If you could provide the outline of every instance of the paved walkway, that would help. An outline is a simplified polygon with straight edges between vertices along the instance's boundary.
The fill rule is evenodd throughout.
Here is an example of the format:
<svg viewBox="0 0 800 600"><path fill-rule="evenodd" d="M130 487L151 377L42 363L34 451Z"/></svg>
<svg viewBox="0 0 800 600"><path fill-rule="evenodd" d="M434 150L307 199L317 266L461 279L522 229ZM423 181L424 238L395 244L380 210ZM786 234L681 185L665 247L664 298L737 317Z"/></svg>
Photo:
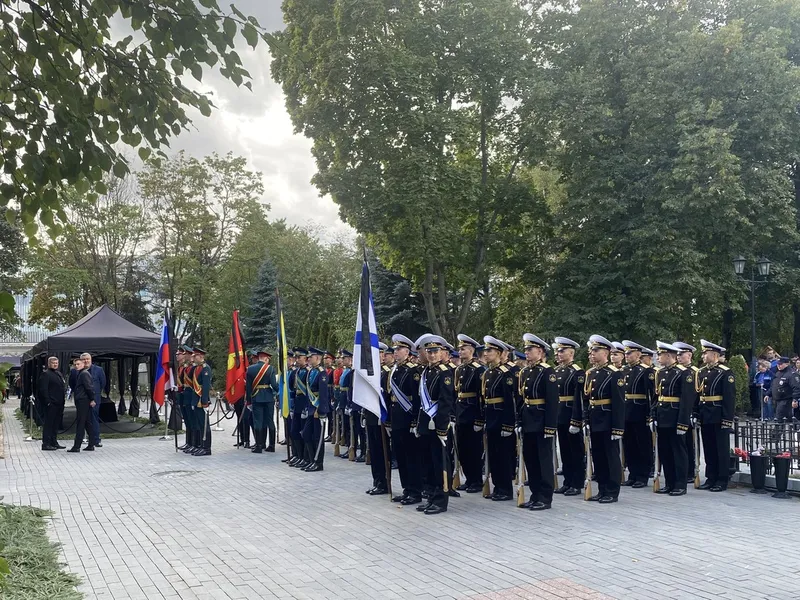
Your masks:
<svg viewBox="0 0 800 600"><path fill-rule="evenodd" d="M519 510L513 503L491 503L473 494L451 501L449 513L430 517L363 493L371 480L368 467L327 456L325 472L305 474L280 463L283 454L256 455L232 448L231 425L214 434L213 457L197 458L175 453L173 443L149 439L110 440L94 453L40 452L38 443L25 443L11 403L4 405L6 461L0 461L0 493L9 504L28 504L55 510L50 536L62 544L66 567L83 578L81 589L88 598L122 600L284 598L421 598L576 598L585 600L651 598L797 599L800 588L797 531L800 501L752 495L741 489L719 494L693 491L681 498L655 496L648 490L623 489L619 504L601 506L575 498L556 497L553 510L537 513Z"/></svg>

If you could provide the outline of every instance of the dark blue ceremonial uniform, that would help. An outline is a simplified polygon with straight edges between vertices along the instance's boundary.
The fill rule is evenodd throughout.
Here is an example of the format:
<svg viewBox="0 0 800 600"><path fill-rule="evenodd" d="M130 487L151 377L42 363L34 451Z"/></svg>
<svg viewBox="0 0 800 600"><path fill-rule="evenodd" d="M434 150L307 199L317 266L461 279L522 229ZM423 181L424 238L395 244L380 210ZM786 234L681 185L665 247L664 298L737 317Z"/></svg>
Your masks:
<svg viewBox="0 0 800 600"><path fill-rule="evenodd" d="M704 455L706 463L706 481L700 488L727 490L729 475L730 435L733 428L733 420L735 408L735 375L726 365L717 364L700 369L697 377L699 393L699 405L698 410Z"/></svg>
<svg viewBox="0 0 800 600"><path fill-rule="evenodd" d="M310 464L306 471L323 471L324 455L324 439L321 420L327 417L329 412L328 375L324 367L319 366L308 370L307 381L308 398L307 415L302 433L305 449L306 459Z"/></svg>
<svg viewBox="0 0 800 600"><path fill-rule="evenodd" d="M421 402L417 426L423 461L423 483L429 493L428 506L446 509L448 505L450 483L452 479L452 471L447 446L442 444L440 437L448 435L451 417L454 411L455 395L453 370L447 362L425 367L421 374L420 394L426 391L431 403L427 411ZM444 490L444 480L447 472L448 490Z"/></svg>
<svg viewBox="0 0 800 600"><path fill-rule="evenodd" d="M421 453L420 440L410 431L416 426L420 407L419 389L420 369L410 358L406 361L396 364L389 375L388 382L391 392L391 400L387 424L391 431L392 442L398 466L398 470L403 491L402 495L393 499L404 504L420 503L422 491L421 466Z"/></svg>
<svg viewBox="0 0 800 600"><path fill-rule="evenodd" d="M199 425L201 434L200 443L201 450L194 454L200 456L210 455L212 438L211 429L207 411L210 404L210 395L212 379L212 374L210 366L205 362L201 365L196 366L194 373L195 385L195 389L200 393L196 395L200 406L198 409Z"/></svg>
<svg viewBox="0 0 800 600"><path fill-rule="evenodd" d="M292 411L291 430L291 435L293 451L292 454L300 460L306 460L305 451L302 433L304 428L309 406L307 389L308 367L298 367L294 374L293 388L294 392L294 399Z"/></svg>
<svg viewBox="0 0 800 600"><path fill-rule="evenodd" d="M269 437L269 451L274 451L275 437L274 410L276 396L279 390L279 382L277 376L277 372L274 367L263 362L258 362L249 366L246 372L246 380L245 403L252 409L254 430L256 439L256 445L253 451L259 453L267 448L267 434Z"/></svg>
<svg viewBox="0 0 800 600"><path fill-rule="evenodd" d="M505 363L489 368L482 374L482 401L485 413L489 468L494 489L491 496L511 500L513 471L516 442L514 434L516 419L516 405L519 394L516 370Z"/></svg>
<svg viewBox="0 0 800 600"><path fill-rule="evenodd" d="M633 365L622 367L621 372L625 382L625 420L623 442L626 463L629 470L627 485L639 484L635 487L642 487L648 483L651 459L653 450L651 433L647 424L651 406L654 404L655 388L655 377L654 370L639 362Z"/></svg>
<svg viewBox="0 0 800 600"><path fill-rule="evenodd" d="M455 384L456 398L455 413L458 456L465 475L465 482L462 489L474 492L483 486L482 463L483 444L482 439L482 429L485 425L483 406L480 401L481 383L481 377L486 368L479 362L473 361L458 366L455 371Z"/></svg>
<svg viewBox="0 0 800 600"><path fill-rule="evenodd" d="M691 413L696 394L694 371L676 363L669 367L663 367L657 372L655 382L657 393L657 402L653 409L652 415L657 423L657 443L660 462L663 467L666 485L659 492L664 493L685 491L687 482L687 447L683 437L689 430Z"/></svg>
<svg viewBox="0 0 800 600"><path fill-rule="evenodd" d="M574 405L582 406L585 372L581 367L572 362L557 365L554 370L557 380L559 399L559 408L557 420L558 438L564 479L563 488L559 488L558 492L575 495L574 490L581 490L585 482L585 451L582 427L577 434L568 433L572 416Z"/></svg>

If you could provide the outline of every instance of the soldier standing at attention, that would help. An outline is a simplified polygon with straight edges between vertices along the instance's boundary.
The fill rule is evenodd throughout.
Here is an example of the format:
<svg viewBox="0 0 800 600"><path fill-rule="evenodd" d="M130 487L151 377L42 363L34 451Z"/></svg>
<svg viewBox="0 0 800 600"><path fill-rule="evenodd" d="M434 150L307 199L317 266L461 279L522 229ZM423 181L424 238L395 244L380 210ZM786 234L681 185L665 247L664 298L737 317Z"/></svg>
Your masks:
<svg viewBox="0 0 800 600"><path fill-rule="evenodd" d="M255 436L255 446L251 451L255 453L274 452L275 436L274 412L275 398L279 390L279 384L276 370L270 363L271 354L266 350L260 350L257 354L257 362L249 366L246 372L246 383L245 398L246 406L252 410ZM269 434L269 446L267 446L267 434Z"/></svg>
<svg viewBox="0 0 800 600"><path fill-rule="evenodd" d="M686 343L677 341L671 344L678 349L678 363L684 367L692 373L694 380L693 385L695 389L694 398L692 404L692 412L699 402L699 392L697 377L700 369L693 364L693 354L696 350L696 348ZM694 442L694 432L695 428L690 419L689 428L687 434L682 438L686 441L688 462L687 482L693 482L696 465L695 463L696 457Z"/></svg>
<svg viewBox="0 0 800 600"><path fill-rule="evenodd" d="M365 410L366 434L370 451L370 464L373 483L372 487L365 492L370 495L384 495L388 493L388 488L383 441L379 418L370 411ZM388 379L392 369L389 363L393 364L394 358L387 344L380 342L379 346L381 362L381 393L388 410L391 402L387 393Z"/></svg>
<svg viewBox="0 0 800 600"><path fill-rule="evenodd" d="M503 342L491 336L484 336L484 349L488 369L483 373L482 386L482 397L485 409L489 470L494 489L487 498L496 501L507 501L512 499L512 484L515 447L514 431L516 422L516 399L518 395L516 374L507 364L502 364L503 352L507 351L508 346Z"/></svg>
<svg viewBox="0 0 800 600"><path fill-rule="evenodd" d="M666 485L655 493L677 496L686 495L687 477L687 450L684 438L688 430L695 394L695 377L692 371L677 363L678 348L673 345L657 341L657 346L661 367L657 374L657 403L651 424L652 431L657 432L658 455L664 471Z"/></svg>
<svg viewBox="0 0 800 600"><path fill-rule="evenodd" d="M649 478L651 457L653 452L651 432L648 427L648 421L655 394L655 373L640 362L642 346L630 340L623 340L626 364L622 371L625 382L625 432L623 438L623 445L629 473L628 478L622 485L638 489L646 487Z"/></svg>
<svg viewBox="0 0 800 600"><path fill-rule="evenodd" d="M457 336L459 343L458 349L461 360L455 371L455 388L457 401L455 407L457 454L465 476L465 482L456 489L470 493L480 493L483 487L482 462L483 443L482 435L485 422L480 398L481 376L486 367L473 358L479 343L463 333Z"/></svg>
<svg viewBox="0 0 800 600"><path fill-rule="evenodd" d="M293 379L294 401L292 412L291 427L292 452L293 458L288 462L289 466L302 468L308 466L309 462L306 457L302 433L308 412L308 402L307 379L308 375L307 360L307 352L305 348L298 347L293 349L296 363L296 368Z"/></svg>
<svg viewBox="0 0 800 600"><path fill-rule="evenodd" d="M305 443L308 464L301 469L306 472L316 472L323 471L324 457L324 437L323 432L329 409L328 386L327 370L321 365L322 358L325 352L310 346L308 350L310 363L307 378L308 403L306 420L303 431L303 439Z"/></svg>
<svg viewBox="0 0 800 600"><path fill-rule="evenodd" d="M559 407L558 388L557 377L553 368L544 361L549 345L536 335L529 333L523 335L525 353L528 364L519 374L519 388L523 403L519 409L518 431L522 436L522 446L531 494L530 500L520 506L536 511L550 509L554 490L554 449Z"/></svg>
<svg viewBox="0 0 800 600"><path fill-rule="evenodd" d="M699 402L699 418L706 468L706 480L698 489L720 492L727 489L729 476L730 434L733 429L733 419L735 407L735 377L728 367L720 363L720 357L726 348L701 339L702 355L704 366L698 374Z"/></svg>
<svg viewBox="0 0 800 600"><path fill-rule="evenodd" d="M206 456L211 455L211 449L212 435L207 410L210 404L210 395L212 379L211 367L205 362L206 351L196 346L193 351L193 358L195 365L193 373L193 382L197 403L199 448L191 454L195 456Z"/></svg>
<svg viewBox="0 0 800 600"><path fill-rule="evenodd" d="M599 489L598 493L588 499L603 504L617 502L619 493L622 472L618 442L624 433L625 408L624 393L625 382L617 368L609 363L609 355L613 347L612 343L601 335L592 335L589 341L590 360L593 367L587 371L584 386L584 397L588 407L588 415L585 420L588 425L593 463ZM575 405L570 429L570 433L576 433L584 423L583 407Z"/></svg>
<svg viewBox="0 0 800 600"><path fill-rule="evenodd" d="M582 427L574 434L569 431L573 408L576 403L582 406L585 371L574 363L575 350L579 347L578 343L566 337L555 337L553 346L557 363L555 370L557 381L559 398L558 429L558 438L564 478L563 485L553 492L569 496L579 495L585 481L585 455L583 433Z"/></svg>

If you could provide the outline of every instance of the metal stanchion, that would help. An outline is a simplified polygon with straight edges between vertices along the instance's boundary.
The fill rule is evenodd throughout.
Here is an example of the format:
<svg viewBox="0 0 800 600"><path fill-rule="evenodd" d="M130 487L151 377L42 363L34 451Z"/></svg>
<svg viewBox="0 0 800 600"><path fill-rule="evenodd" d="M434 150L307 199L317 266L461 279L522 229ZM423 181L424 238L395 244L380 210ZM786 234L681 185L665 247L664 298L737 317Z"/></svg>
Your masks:
<svg viewBox="0 0 800 600"><path fill-rule="evenodd" d="M220 426L220 420L219 418L215 418L216 423L212 430L218 432L224 431L224 428ZM216 417L219 409L220 401L219 394L217 394L215 406L214 411Z"/></svg>

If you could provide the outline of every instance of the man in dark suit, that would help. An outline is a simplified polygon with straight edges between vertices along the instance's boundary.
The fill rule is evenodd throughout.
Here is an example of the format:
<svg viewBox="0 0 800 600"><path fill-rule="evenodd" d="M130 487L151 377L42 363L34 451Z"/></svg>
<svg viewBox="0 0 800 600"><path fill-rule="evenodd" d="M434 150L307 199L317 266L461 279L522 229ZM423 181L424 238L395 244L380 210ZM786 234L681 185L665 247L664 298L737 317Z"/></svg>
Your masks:
<svg viewBox="0 0 800 600"><path fill-rule="evenodd" d="M37 399L45 408L45 417L42 435L42 451L53 451L65 448L56 441L65 399L66 384L63 375L58 371L59 362L57 357L48 357L48 369L39 377Z"/></svg>
<svg viewBox="0 0 800 600"><path fill-rule="evenodd" d="M73 389L74 400L77 411L75 440L72 448L67 451L74 453L80 452L85 430L88 435L89 443L84 450L91 451L95 449L93 442L98 434L94 431L93 422L90 416L90 412L96 404L92 377L88 370L88 365L81 357L73 361L76 373L76 383Z"/></svg>

